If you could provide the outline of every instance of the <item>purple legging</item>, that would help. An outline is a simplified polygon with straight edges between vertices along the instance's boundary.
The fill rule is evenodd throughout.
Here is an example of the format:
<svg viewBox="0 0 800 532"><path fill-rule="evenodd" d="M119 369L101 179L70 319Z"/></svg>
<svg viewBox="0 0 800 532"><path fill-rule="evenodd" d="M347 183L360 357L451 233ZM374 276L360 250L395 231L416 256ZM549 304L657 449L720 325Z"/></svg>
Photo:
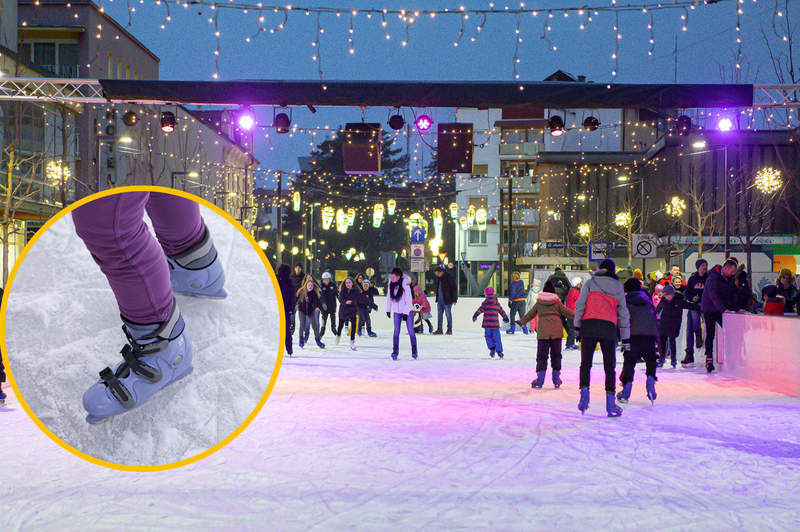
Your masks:
<svg viewBox="0 0 800 532"><path fill-rule="evenodd" d="M205 230L198 203L182 197L164 193L131 191L112 195L94 200L74 210L72 216L77 233L106 277L116 298L122 316L129 321L146 324L165 321L171 316L173 295L168 265L164 254L173 255L185 251L201 241ZM158 241L153 237L143 220L145 209L149 215Z"/></svg>
<svg viewBox="0 0 800 532"><path fill-rule="evenodd" d="M394 322L393 345L399 345L399 339L401 323L403 322L403 314L395 312L393 315ZM416 347L417 343L413 324L414 320L413 313L406 315L406 323L411 342L411 347Z"/></svg>

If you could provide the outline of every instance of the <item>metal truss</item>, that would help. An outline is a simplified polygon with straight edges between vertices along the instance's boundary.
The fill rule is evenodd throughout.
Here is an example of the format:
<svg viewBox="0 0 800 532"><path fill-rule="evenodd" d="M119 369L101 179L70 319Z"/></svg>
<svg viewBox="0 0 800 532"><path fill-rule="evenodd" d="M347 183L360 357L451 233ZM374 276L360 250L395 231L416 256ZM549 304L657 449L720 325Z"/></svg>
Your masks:
<svg viewBox="0 0 800 532"><path fill-rule="evenodd" d="M754 85L754 92L753 109L780 108L789 108L796 109L800 108L800 85Z"/></svg>
<svg viewBox="0 0 800 532"><path fill-rule="evenodd" d="M77 104L109 103L103 94L103 90L98 80L42 78L0 78L0 100L48 102L55 102Z"/></svg>

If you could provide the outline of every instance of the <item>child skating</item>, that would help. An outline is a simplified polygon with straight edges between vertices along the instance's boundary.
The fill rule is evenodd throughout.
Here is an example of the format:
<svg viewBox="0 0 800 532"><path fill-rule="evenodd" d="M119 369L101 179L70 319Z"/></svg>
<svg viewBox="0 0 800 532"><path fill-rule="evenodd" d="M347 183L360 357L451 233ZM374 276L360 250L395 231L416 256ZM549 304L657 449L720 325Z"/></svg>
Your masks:
<svg viewBox="0 0 800 532"><path fill-rule="evenodd" d="M320 288L321 297L325 305L321 313L320 326L321 324L320 335L320 339L324 336L326 329L326 323L330 320L331 326L331 330L335 336L337 328L336 325L336 320L338 293L338 287L332 280L331 272L324 272L322 275L322 284Z"/></svg>
<svg viewBox="0 0 800 532"><path fill-rule="evenodd" d="M656 372L656 345L657 322L655 309L651 300L644 291L641 281L632 277L625 282L624 287L626 294L626 303L630 316L630 350L623 352L623 368L620 378L623 389L617 396L617 400L621 403L627 403L631 395L636 363L640 358L644 359L646 366L646 388L647 396L651 403L655 401L656 397L655 383L657 379Z"/></svg>
<svg viewBox="0 0 800 532"><path fill-rule="evenodd" d="M484 334L490 357L494 359L495 353L501 360L504 355L500 332L499 315L503 317L504 323L509 323L509 318L496 298L494 289L491 287L486 287L484 291L486 297L473 316L473 322L476 322L479 315L483 314L482 328L485 330Z"/></svg>
<svg viewBox="0 0 800 532"><path fill-rule="evenodd" d="M414 312L417 317L415 331L422 335L424 332L424 326L423 322L427 324L429 329L429 334L433 333L432 323L430 321L432 317L430 304L421 286L416 285L413 289L415 296L411 304L419 306L419 310Z"/></svg>
<svg viewBox="0 0 800 532"><path fill-rule="evenodd" d="M358 307L358 312L357 312L359 324L364 324L367 332L368 336L372 338L377 337L377 334L372 331L372 327L370 315L372 310L378 311L378 307L374 302L374 297L369 287L369 280L365 279L362 282L362 292L359 296L357 305ZM361 331L357 334L361 336Z"/></svg>
<svg viewBox="0 0 800 532"><path fill-rule="evenodd" d="M397 359L399 352L399 342L400 328L404 322L410 337L412 358L416 359L418 355L416 336L414 330L412 306L412 296L411 281L409 277L403 273L401 269L396 267L391 271L387 302L387 317L393 318L394 329L393 332L393 350L391 356L393 360Z"/></svg>
<svg viewBox="0 0 800 532"><path fill-rule="evenodd" d="M537 317L539 318L536 330L537 336L537 377L531 384L532 388L542 388L546 377L547 361L550 356L552 371L552 378L555 388L559 388L562 383L560 377L562 358L562 341L563 319L574 320L574 312L565 306L558 297L552 282L547 281L533 308L516 323L523 327Z"/></svg>
<svg viewBox="0 0 800 532"><path fill-rule="evenodd" d="M668 345L670 351L672 368L676 368L677 362L676 341L681 329L684 309L698 311L700 310L700 306L685 300L683 294L675 291L673 285L669 284L663 288L663 296L655 310L659 318L659 352L658 367L663 367L666 357Z"/></svg>
<svg viewBox="0 0 800 532"><path fill-rule="evenodd" d="M310 278L306 281L306 285L299 290L297 294L297 306L300 325L300 331L299 346L303 348L308 339L305 332L308 322L313 330L316 344L320 349L324 349L325 345L321 342L317 317L320 310L326 305L322 302L318 286Z"/></svg>
<svg viewBox="0 0 800 532"><path fill-rule="evenodd" d="M355 351L355 337L357 326L357 304L359 296L361 292L356 286L352 277L347 277L343 283L339 295L339 323L336 332L336 337L335 342L338 346L341 336L341 332L346 323L349 325L350 342L350 348Z"/></svg>

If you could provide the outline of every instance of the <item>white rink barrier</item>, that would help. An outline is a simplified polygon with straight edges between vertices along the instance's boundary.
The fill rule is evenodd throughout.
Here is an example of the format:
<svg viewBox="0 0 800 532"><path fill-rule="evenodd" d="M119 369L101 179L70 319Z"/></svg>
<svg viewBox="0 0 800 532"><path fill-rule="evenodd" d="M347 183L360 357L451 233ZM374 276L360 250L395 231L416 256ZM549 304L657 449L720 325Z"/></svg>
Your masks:
<svg viewBox="0 0 800 532"><path fill-rule="evenodd" d="M780 392L795 396L800 396L800 316L773 316L725 313L723 317L723 326L718 337L716 356L723 372Z"/></svg>

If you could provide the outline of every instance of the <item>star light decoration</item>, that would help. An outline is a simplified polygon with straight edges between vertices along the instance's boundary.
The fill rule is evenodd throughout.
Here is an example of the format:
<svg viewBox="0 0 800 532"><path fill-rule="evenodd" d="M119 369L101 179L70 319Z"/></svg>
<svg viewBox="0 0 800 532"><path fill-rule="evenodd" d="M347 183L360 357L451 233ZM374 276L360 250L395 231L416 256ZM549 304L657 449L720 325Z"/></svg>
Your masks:
<svg viewBox="0 0 800 532"><path fill-rule="evenodd" d="M71 172L69 166L63 166L57 161L53 160L48 163L45 170L47 182L54 186L58 186L63 182L68 181L71 177Z"/></svg>
<svg viewBox="0 0 800 532"><path fill-rule="evenodd" d="M755 181L755 185L758 190L765 194L775 194L782 186L782 180L780 171L770 167L761 170L756 174Z"/></svg>
<svg viewBox="0 0 800 532"><path fill-rule="evenodd" d="M684 200L677 196L674 196L668 204L666 205L665 210L668 215L677 218L681 217L685 210L687 206Z"/></svg>
<svg viewBox="0 0 800 532"><path fill-rule="evenodd" d="M631 216L629 212L622 212L615 215L615 225L623 227L628 227L632 224Z"/></svg>
<svg viewBox="0 0 800 532"><path fill-rule="evenodd" d="M579 225L578 229L578 233L580 237L588 239L591 235L591 229L589 224L588 223L584 223Z"/></svg>

